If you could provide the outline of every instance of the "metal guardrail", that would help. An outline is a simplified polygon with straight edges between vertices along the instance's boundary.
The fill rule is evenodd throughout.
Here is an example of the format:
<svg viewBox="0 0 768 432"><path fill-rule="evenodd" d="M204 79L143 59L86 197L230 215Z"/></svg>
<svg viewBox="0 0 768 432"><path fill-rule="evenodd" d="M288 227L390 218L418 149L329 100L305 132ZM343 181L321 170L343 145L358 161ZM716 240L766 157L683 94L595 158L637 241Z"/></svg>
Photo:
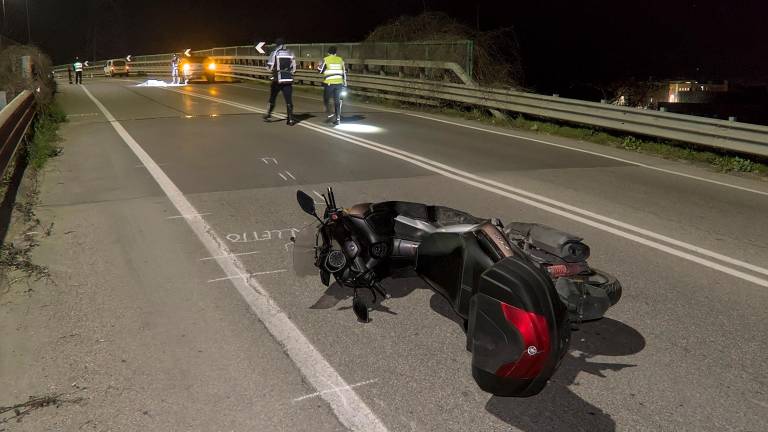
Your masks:
<svg viewBox="0 0 768 432"><path fill-rule="evenodd" d="M7 105L0 112L0 178L4 178L8 167L18 150L20 144L30 125L35 114L35 99L33 94L30 90L26 90L17 96Z"/></svg>
<svg viewBox="0 0 768 432"><path fill-rule="evenodd" d="M349 69L349 88L352 93L431 105L460 104L521 113L630 133L656 137L755 155L768 158L768 126L759 125L619 106L522 92L506 89L479 87L459 64L451 62L407 60L346 59ZM217 63L217 75L250 80L264 80L270 77L265 68L266 57L249 55L213 56ZM132 71L150 74L169 75L169 54L141 57L142 61L131 62ZM300 84L319 85L323 79L314 69L320 58L297 58L298 68L296 79ZM91 65L87 70L96 71L98 76L97 65Z"/></svg>

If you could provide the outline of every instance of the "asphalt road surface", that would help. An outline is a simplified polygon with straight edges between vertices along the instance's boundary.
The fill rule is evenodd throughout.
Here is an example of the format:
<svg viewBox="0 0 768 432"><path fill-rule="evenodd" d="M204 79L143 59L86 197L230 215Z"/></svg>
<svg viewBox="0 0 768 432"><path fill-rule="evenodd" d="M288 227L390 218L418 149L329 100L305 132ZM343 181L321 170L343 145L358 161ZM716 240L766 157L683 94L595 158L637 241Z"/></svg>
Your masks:
<svg viewBox="0 0 768 432"><path fill-rule="evenodd" d="M107 382L132 391L106 392L83 407L61 407L60 419L81 409L80 423L127 430L238 430L543 431L766 431L768 423L768 182L713 173L691 165L553 137L501 129L462 120L372 106L346 104L342 127L326 126L318 94L301 92L295 101L300 123L293 127L260 119L266 104L266 86L243 83L196 84L171 88L137 86L136 80L88 80L84 87L62 84L61 102L71 119L64 127L64 152L45 176L41 205L56 222L57 232L43 249L60 279L81 281L71 292L79 293L73 330L105 341L92 357L82 360L65 350L45 361L25 363L23 379L0 381L10 391L0 399L20 398L32 383L58 384L33 374L58 362L72 377L84 363L94 386ZM406 200L447 205L505 221L536 221L583 235L593 250L592 264L615 274L624 284L624 297L603 320L582 325L562 366L542 395L524 399L493 397L480 391L472 381L464 334L444 301L414 277L386 282L392 297L365 326L354 319L349 292L292 274L289 235L312 220L295 204L295 189L319 192L331 184L341 205L386 200ZM76 430L74 420L55 423ZM34 426L34 417L19 425Z"/></svg>

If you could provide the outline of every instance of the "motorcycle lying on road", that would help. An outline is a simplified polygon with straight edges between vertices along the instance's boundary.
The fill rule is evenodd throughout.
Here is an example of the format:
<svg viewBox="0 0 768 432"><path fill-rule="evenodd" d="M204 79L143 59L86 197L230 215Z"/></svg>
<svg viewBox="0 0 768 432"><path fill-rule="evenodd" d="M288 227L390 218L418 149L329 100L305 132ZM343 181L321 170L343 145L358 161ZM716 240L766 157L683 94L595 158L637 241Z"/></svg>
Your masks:
<svg viewBox="0 0 768 432"><path fill-rule="evenodd" d="M401 269L412 269L437 293L443 296L463 321L467 336L467 348L472 354L472 375L481 389L498 396L525 397L539 394L558 367L569 346L572 325L582 321L600 319L609 307L617 303L622 293L621 285L614 277L587 264L591 249L579 237L539 224L513 222L505 226L499 220L478 218L462 211L446 207L399 201L357 204L347 209L338 207L333 189L328 187L322 219L317 213L314 199L302 191L296 193L300 207L317 220L298 232L294 238L294 269L299 276L318 275L325 286L330 286L332 275L335 281L353 291L353 310L361 322L369 322L370 304L357 292L369 289L375 302L389 297L381 281Z"/></svg>

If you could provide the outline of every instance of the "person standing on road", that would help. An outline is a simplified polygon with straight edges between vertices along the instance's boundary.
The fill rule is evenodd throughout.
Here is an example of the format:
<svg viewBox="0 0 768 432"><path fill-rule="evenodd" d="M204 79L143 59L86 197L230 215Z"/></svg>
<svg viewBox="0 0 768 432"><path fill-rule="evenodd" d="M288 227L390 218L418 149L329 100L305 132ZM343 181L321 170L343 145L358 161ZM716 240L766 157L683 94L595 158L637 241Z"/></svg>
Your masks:
<svg viewBox="0 0 768 432"><path fill-rule="evenodd" d="M276 46L270 55L267 64L267 68L272 74L272 79L270 96L269 100L268 111L264 116L265 121L270 119L273 111L278 93L282 92L284 98L286 103L287 115L287 124L292 126L296 123L294 117L293 108L292 91L293 77L296 71L296 61L293 52L285 47L285 42L282 38L275 41Z"/></svg>
<svg viewBox="0 0 768 432"><path fill-rule="evenodd" d="M75 83L78 84L82 84L83 63L79 60L79 57L76 57L75 61L73 64L73 68L75 72Z"/></svg>
<svg viewBox="0 0 768 432"><path fill-rule="evenodd" d="M174 53L172 57L171 63L172 83L172 84L177 85L175 84L180 84L179 77L179 65L180 61L179 56L178 54Z"/></svg>
<svg viewBox="0 0 768 432"><path fill-rule="evenodd" d="M337 47L331 46L328 50L328 54L321 63L318 68L319 72L325 77L323 83L324 89L323 100L326 114L329 122L332 119L334 125L339 125L341 118L341 96L343 88L346 86L347 80L345 64L342 58L337 55ZM332 114L329 103L333 98L334 107L334 111Z"/></svg>

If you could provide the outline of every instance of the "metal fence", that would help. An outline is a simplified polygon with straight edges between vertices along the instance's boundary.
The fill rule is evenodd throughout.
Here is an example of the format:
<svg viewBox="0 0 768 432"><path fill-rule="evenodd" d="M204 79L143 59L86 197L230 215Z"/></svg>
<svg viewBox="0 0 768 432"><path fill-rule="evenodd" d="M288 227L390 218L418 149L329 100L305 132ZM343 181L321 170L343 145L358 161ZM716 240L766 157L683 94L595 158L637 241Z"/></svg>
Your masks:
<svg viewBox="0 0 768 432"><path fill-rule="evenodd" d="M20 142L28 129L35 113L35 99L33 94L30 90L26 90L17 96L6 106L0 112L0 178L4 177L8 166L13 159L19 147Z"/></svg>
<svg viewBox="0 0 768 432"><path fill-rule="evenodd" d="M345 58L350 68L349 87L353 94L431 105L461 105L521 113L631 133L680 141L711 147L768 157L768 127L732 121L727 121L562 98L496 88L478 87L465 68L456 62L419 60L358 58ZM265 69L266 55L250 55L254 47L242 47L247 53L241 53L240 47L229 47L195 52L213 57L217 64L216 75L251 80L267 80L270 73ZM320 85L323 79L314 68L322 56L323 48L331 44L312 44L293 48L302 56L298 58L299 69L295 77L299 84ZM135 57L131 67L134 72L168 75L170 54ZM99 73L98 67L91 65L91 73Z"/></svg>

